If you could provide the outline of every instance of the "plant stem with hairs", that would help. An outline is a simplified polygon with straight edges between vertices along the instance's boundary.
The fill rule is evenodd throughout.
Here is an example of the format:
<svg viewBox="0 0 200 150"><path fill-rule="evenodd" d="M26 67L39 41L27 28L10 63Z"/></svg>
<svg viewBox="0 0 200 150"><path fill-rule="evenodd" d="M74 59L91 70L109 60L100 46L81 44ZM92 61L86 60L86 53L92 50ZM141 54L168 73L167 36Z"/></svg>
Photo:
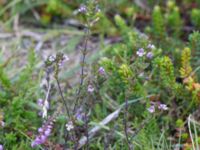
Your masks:
<svg viewBox="0 0 200 150"><path fill-rule="evenodd" d="M87 45L89 37L89 29L90 28L86 27L86 32L84 45L84 49L82 50L82 54L81 69L80 83L79 88L77 94L77 98L76 98L74 107L73 112L74 113L78 104L80 98L80 94L81 92L84 79L84 72L85 66L85 62L87 51Z"/></svg>

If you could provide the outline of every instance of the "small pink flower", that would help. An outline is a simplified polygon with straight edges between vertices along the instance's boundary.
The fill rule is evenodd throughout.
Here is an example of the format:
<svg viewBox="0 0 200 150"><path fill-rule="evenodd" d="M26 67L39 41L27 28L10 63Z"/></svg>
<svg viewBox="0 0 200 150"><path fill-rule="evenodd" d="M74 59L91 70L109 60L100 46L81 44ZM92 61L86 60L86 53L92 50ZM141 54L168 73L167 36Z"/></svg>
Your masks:
<svg viewBox="0 0 200 150"><path fill-rule="evenodd" d="M37 101L37 105L41 107L43 106L43 100L42 99L38 99Z"/></svg>
<svg viewBox="0 0 200 150"><path fill-rule="evenodd" d="M41 128L38 128L38 132L41 133L43 132L43 128L39 127Z"/></svg>
<svg viewBox="0 0 200 150"><path fill-rule="evenodd" d="M3 145L0 144L0 150L3 150Z"/></svg>
<svg viewBox="0 0 200 150"><path fill-rule="evenodd" d="M32 142L31 145L31 147L34 147L41 144L44 144L49 136L50 136L52 128L53 123L51 122L46 123L48 124L41 125L43 126L38 129L38 133L39 133Z"/></svg>
<svg viewBox="0 0 200 150"><path fill-rule="evenodd" d="M163 110L168 110L168 108L166 104L159 104L158 107L158 109Z"/></svg>
<svg viewBox="0 0 200 150"><path fill-rule="evenodd" d="M66 55L63 56L64 61L69 61L69 57Z"/></svg>
<svg viewBox="0 0 200 150"><path fill-rule="evenodd" d="M5 122L3 121L1 121L0 124L3 128L5 126Z"/></svg>
<svg viewBox="0 0 200 150"><path fill-rule="evenodd" d="M64 63L67 61L69 61L69 57L66 55L64 55L62 59L58 64L59 67L63 67Z"/></svg>
<svg viewBox="0 0 200 150"><path fill-rule="evenodd" d="M44 132L45 137L46 136L49 136L51 133L51 129L47 128Z"/></svg>
<svg viewBox="0 0 200 150"><path fill-rule="evenodd" d="M94 87L92 85L88 85L88 87L87 91L90 93L94 92Z"/></svg>
<svg viewBox="0 0 200 150"><path fill-rule="evenodd" d="M150 106L147 110L151 113L154 113L155 111L155 106L154 105Z"/></svg>
<svg viewBox="0 0 200 150"><path fill-rule="evenodd" d="M135 53L140 57L141 57L145 55L145 52L143 48L141 48Z"/></svg>
<svg viewBox="0 0 200 150"><path fill-rule="evenodd" d="M151 59L153 57L153 53L152 52L148 52L146 56L147 56L147 58Z"/></svg>
<svg viewBox="0 0 200 150"><path fill-rule="evenodd" d="M82 13L86 13L87 11L87 7L84 5L82 3L78 10L78 12Z"/></svg>
<svg viewBox="0 0 200 150"><path fill-rule="evenodd" d="M101 66L98 70L98 71L100 75L104 75L105 73L105 69L102 67Z"/></svg>
<svg viewBox="0 0 200 150"><path fill-rule="evenodd" d="M152 44L148 44L147 48L151 49L155 49L155 46Z"/></svg>

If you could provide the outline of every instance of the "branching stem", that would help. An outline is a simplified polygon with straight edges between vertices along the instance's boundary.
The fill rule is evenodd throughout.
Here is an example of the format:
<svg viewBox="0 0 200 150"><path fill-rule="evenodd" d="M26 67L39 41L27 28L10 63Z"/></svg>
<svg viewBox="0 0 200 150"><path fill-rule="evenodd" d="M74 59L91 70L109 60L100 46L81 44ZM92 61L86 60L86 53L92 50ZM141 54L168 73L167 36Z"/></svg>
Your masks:
<svg viewBox="0 0 200 150"><path fill-rule="evenodd" d="M59 90L60 96L61 94L61 98L65 107L68 117L70 118L69 107L68 109L67 103L66 103L61 89L60 84L58 79L56 78L57 85Z"/></svg>
<svg viewBox="0 0 200 150"><path fill-rule="evenodd" d="M80 82L79 88L77 94L77 98L76 98L74 107L73 112L74 113L78 104L80 98L80 94L81 92L84 79L84 74L85 62L87 51L87 47L89 36L89 30L87 26L86 28L86 32L84 46L84 50L83 48L82 53L81 68L81 74L80 79L81 77Z"/></svg>

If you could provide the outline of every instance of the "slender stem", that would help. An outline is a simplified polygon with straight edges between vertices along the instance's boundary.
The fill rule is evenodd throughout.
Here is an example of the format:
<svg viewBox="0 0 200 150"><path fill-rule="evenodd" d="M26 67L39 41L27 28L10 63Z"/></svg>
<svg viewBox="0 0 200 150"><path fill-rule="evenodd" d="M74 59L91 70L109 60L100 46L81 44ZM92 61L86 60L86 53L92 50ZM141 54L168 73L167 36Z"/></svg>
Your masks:
<svg viewBox="0 0 200 150"><path fill-rule="evenodd" d="M196 150L195 147L194 141L191 129L191 115L189 115L188 120L188 126L190 138L192 142L192 144L193 150Z"/></svg>
<svg viewBox="0 0 200 150"><path fill-rule="evenodd" d="M86 134L86 139L87 137L86 144L86 150L89 150L89 138L88 127L88 123L89 119L88 121L89 117L88 119L87 114L85 111L85 128L86 132L85 130ZM84 106L86 106L86 110L88 110L87 104Z"/></svg>
<svg viewBox="0 0 200 150"><path fill-rule="evenodd" d="M129 128L127 126L127 122L128 108L128 101L125 95L125 106L124 111L125 109L124 114L124 130L126 138L127 143L128 145L128 149L131 150L130 141L129 140L127 128Z"/></svg>
<svg viewBox="0 0 200 150"><path fill-rule="evenodd" d="M79 88L77 94L77 98L76 98L74 107L73 111L74 113L78 104L78 102L80 98L80 92L81 92L84 79L84 74L85 62L87 49L87 45L89 37L89 30L87 26L86 30L85 41L84 45L84 49L82 50L82 54L81 69L81 76Z"/></svg>
<svg viewBox="0 0 200 150"><path fill-rule="evenodd" d="M56 77L56 80L59 91L60 94L64 105L68 116L70 118L69 108L68 107L66 103L61 89L60 84L58 79Z"/></svg>
<svg viewBox="0 0 200 150"><path fill-rule="evenodd" d="M56 81L58 86L59 92L60 94L65 107L68 117L70 118L70 113L69 113L69 109L65 101L64 97L61 89L61 90L60 83L59 83L59 80L56 78ZM74 141L76 144L77 142L75 142L76 140L75 139L77 138L75 137L75 133L74 133L74 136L72 135L74 139ZM74 150L77 150L76 145L75 147ZM69 136L67 132L67 136ZM75 132L75 131L74 131Z"/></svg>

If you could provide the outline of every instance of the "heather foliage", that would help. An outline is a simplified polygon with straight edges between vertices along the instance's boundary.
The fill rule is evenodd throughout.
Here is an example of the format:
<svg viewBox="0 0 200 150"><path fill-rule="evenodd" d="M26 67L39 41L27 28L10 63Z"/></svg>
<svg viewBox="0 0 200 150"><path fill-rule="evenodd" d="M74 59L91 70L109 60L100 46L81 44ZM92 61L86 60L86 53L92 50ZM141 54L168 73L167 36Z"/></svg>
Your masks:
<svg viewBox="0 0 200 150"><path fill-rule="evenodd" d="M195 150L200 148L200 128L199 124L200 102L200 19L199 0L189 1L185 0L177 1L173 0L161 1L146 0L133 2L126 0L110 1L80 0L68 1L62 0L20 1L14 0L12 1L0 1L0 51L0 150L46 149L50 150L81 149L92 150L103 149L130 150L134 149L139 150L191 149Z"/></svg>

